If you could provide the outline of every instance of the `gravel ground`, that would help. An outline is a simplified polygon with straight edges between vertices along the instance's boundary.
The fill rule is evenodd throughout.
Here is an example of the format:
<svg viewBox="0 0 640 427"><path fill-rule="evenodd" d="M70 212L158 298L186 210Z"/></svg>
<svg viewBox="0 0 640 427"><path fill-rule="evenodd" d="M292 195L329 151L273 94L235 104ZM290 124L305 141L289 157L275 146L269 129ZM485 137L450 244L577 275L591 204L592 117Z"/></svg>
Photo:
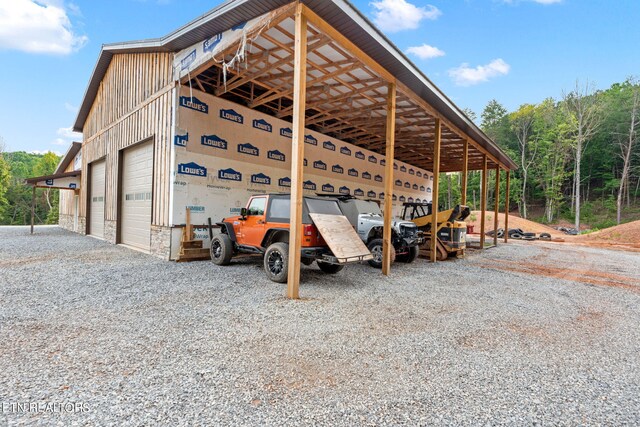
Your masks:
<svg viewBox="0 0 640 427"><path fill-rule="evenodd" d="M639 425L640 413L640 254L545 243L514 243L434 265L421 260L411 265L396 265L390 279L366 265L351 265L335 276L322 275L315 265L302 270L301 302L284 299L285 286L266 280L258 260L246 260L221 268L207 262L176 264L52 227L37 228L37 235L29 236L27 227L0 228L0 397L0 425L303 425L482 425ZM83 403L85 412L14 414L8 406L17 402Z"/></svg>

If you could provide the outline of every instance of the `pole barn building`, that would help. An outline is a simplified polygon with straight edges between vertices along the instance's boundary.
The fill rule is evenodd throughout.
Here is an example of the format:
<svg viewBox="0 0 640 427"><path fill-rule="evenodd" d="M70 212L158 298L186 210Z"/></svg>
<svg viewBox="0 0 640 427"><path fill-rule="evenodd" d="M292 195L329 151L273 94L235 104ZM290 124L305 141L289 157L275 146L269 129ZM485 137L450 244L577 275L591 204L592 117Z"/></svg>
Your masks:
<svg viewBox="0 0 640 427"><path fill-rule="evenodd" d="M439 172L462 171L465 189L467 170L483 170L485 195L487 170L513 170L516 165L377 29L349 3L343 0L230 0L164 38L104 45L92 74L74 128L83 134L83 143L73 159L61 165L60 174L81 169L80 189L61 192L60 225L117 244L123 244L168 259L175 259L188 207L194 224L204 225L209 216L215 221L238 213L250 195L257 193L290 192L294 201L304 194L324 193L349 194L381 201L388 218L406 201L430 201L437 198ZM298 228L292 223L292 242Z"/></svg>

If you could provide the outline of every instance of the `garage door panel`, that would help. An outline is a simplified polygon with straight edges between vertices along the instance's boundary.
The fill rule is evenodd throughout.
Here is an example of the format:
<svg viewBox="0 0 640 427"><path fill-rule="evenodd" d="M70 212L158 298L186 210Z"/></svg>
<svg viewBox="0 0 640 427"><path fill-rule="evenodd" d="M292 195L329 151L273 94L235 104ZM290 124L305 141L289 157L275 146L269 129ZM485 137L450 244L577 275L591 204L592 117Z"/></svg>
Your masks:
<svg viewBox="0 0 640 427"><path fill-rule="evenodd" d="M103 238L104 236L104 224L105 190L105 182L106 162L103 160L98 162L92 163L90 168L91 172L90 207L90 219L89 231L92 236Z"/></svg>
<svg viewBox="0 0 640 427"><path fill-rule="evenodd" d="M146 250L150 250L150 237L152 202L153 145L151 142L125 150L123 155L122 200L122 212L121 239L122 243Z"/></svg>

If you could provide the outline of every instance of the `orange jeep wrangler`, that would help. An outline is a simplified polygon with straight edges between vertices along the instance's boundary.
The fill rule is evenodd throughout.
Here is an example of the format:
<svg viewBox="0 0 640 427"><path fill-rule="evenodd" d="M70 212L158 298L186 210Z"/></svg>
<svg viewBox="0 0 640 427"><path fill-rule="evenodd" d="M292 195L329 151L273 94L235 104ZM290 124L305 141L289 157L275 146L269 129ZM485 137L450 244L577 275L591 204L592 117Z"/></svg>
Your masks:
<svg viewBox="0 0 640 427"><path fill-rule="evenodd" d="M228 265L234 256L244 254L264 255L263 263L267 277L273 281L283 283L287 282L288 268L288 255L290 220L290 194L269 194L250 197L246 208L242 208L240 216L225 218L218 225L222 231L212 237L210 250L212 262L218 265ZM310 218L309 213L342 215L337 200L328 198L303 197L303 224L301 262L308 266L316 261L319 268L325 273L333 274L342 270L344 266L338 262Z"/></svg>

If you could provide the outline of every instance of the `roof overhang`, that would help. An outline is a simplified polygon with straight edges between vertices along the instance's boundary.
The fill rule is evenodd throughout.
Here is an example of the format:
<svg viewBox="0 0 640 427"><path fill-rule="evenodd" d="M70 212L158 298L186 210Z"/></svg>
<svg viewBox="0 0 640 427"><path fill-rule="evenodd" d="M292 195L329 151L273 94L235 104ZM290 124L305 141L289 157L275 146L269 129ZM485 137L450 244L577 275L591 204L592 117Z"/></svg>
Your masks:
<svg viewBox="0 0 640 427"><path fill-rule="evenodd" d="M72 142L71 146L70 146L58 165L55 171L56 174L60 173L64 173L69 165L75 158L80 151L82 147L82 142Z"/></svg>
<svg viewBox="0 0 640 427"><path fill-rule="evenodd" d="M80 190L80 180L82 172L79 170L73 172L61 173L57 173L49 175L24 179L26 184L39 188L63 189L70 190Z"/></svg>
<svg viewBox="0 0 640 427"><path fill-rule="evenodd" d="M501 165L508 169L516 169L517 165L488 137L447 97L380 31L360 12L347 0L301 0L302 3L354 44L396 78L399 83L403 85L436 110L443 119L459 129L483 147L489 155L498 160ZM114 54L121 53L154 52L177 52L249 20L260 16L290 3L290 0L229 0L200 17L163 38L108 45L104 45L86 91L78 116L73 129L81 132L91 108L99 87Z"/></svg>

